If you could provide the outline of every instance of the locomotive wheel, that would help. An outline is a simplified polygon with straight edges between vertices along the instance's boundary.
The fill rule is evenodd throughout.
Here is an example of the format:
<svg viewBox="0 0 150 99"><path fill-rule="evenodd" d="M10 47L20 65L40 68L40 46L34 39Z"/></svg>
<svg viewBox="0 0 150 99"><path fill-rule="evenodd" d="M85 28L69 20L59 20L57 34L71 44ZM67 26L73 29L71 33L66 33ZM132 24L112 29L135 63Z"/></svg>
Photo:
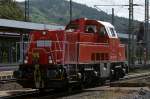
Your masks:
<svg viewBox="0 0 150 99"><path fill-rule="evenodd" d="M39 65L35 65L34 78L35 88L39 89L40 88L44 88L44 82L41 77L41 71L40 73Z"/></svg>

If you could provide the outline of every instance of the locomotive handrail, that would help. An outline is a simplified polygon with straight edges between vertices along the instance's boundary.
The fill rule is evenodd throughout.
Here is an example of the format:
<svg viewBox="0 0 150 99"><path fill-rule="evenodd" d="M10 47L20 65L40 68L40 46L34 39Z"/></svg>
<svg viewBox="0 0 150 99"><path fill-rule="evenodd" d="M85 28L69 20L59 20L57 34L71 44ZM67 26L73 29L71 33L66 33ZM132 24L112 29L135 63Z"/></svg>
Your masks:
<svg viewBox="0 0 150 99"><path fill-rule="evenodd" d="M31 42L16 42L16 44L23 44L21 43L28 44L36 44L37 42L38 41L33 41ZM69 42L63 41L50 41L53 43L67 43ZM25 49L24 52L26 51ZM45 47L44 45L43 47Z"/></svg>
<svg viewBox="0 0 150 99"><path fill-rule="evenodd" d="M59 40L57 33L56 32L57 41L60 41ZM60 50L61 48L60 43L58 42L59 48Z"/></svg>
<svg viewBox="0 0 150 99"><path fill-rule="evenodd" d="M109 47L109 43L99 43L87 42L77 42L77 44L90 46L102 46Z"/></svg>
<svg viewBox="0 0 150 99"><path fill-rule="evenodd" d="M80 42L70 43L67 41L50 41L53 43L61 43L59 42L64 43L74 44L77 43L84 43L91 44L89 43L95 44L108 45L110 43L100 43L88 42ZM22 42L28 44L32 43L36 43L38 41L34 41L30 42ZM16 42L19 43L23 43L21 42ZM122 45L126 45L124 44L119 44Z"/></svg>
<svg viewBox="0 0 150 99"><path fill-rule="evenodd" d="M89 44L102 45L109 45L109 43L100 43L88 42L78 42L76 43L83 44Z"/></svg>
<svg viewBox="0 0 150 99"><path fill-rule="evenodd" d="M65 51L63 50L55 50L51 51L46 53L48 53L58 51Z"/></svg>
<svg viewBox="0 0 150 99"><path fill-rule="evenodd" d="M52 50L54 51L47 52L45 53L49 53L57 51L65 51L63 50ZM30 54L33 52L28 52Z"/></svg>
<svg viewBox="0 0 150 99"><path fill-rule="evenodd" d="M109 45L101 45L99 44L95 45L97 44L93 45L95 44L91 44L86 46L102 46L109 47ZM82 45L87 45L85 44L79 44Z"/></svg>

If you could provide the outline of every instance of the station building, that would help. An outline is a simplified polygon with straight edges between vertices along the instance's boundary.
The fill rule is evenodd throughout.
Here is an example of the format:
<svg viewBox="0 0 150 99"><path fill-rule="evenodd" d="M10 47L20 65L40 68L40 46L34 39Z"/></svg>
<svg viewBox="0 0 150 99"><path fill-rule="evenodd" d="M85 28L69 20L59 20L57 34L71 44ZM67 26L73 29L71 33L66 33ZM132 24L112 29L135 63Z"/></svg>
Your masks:
<svg viewBox="0 0 150 99"><path fill-rule="evenodd" d="M0 63L11 63L16 61L16 57L17 53L16 48L16 42L19 42L20 41L20 37L19 34L15 33L10 33L0 32Z"/></svg>

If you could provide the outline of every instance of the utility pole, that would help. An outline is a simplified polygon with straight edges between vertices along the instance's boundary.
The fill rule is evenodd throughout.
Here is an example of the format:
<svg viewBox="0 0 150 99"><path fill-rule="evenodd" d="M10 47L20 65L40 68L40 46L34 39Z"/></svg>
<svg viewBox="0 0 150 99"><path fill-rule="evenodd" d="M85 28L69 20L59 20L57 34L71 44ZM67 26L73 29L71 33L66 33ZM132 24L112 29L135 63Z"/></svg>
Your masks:
<svg viewBox="0 0 150 99"><path fill-rule="evenodd" d="M112 8L112 23L114 26L114 8Z"/></svg>
<svg viewBox="0 0 150 99"><path fill-rule="evenodd" d="M30 6L29 8L30 5L29 0L28 1L28 21L30 21Z"/></svg>
<svg viewBox="0 0 150 99"><path fill-rule="evenodd" d="M72 0L70 0L70 22L72 19Z"/></svg>
<svg viewBox="0 0 150 99"><path fill-rule="evenodd" d="M20 61L23 62L24 62L24 48L25 50L24 46L25 48L24 41L24 36L28 34L25 34L29 31L24 31L26 30L20 32L22 32L20 35ZM23 9L25 10L24 13L24 21L28 22L29 20L29 0L25 0L24 5L25 8Z"/></svg>
<svg viewBox="0 0 150 99"><path fill-rule="evenodd" d="M132 47L133 49L133 44L131 38L131 36L133 40L134 36L135 35L132 35L133 30L132 32L133 28L133 0L129 0L129 21L128 34L129 37L127 38L129 39L128 42L128 61L129 69L131 67L131 63L133 63L133 56L132 53L133 55L132 51L133 53Z"/></svg>
<svg viewBox="0 0 150 99"><path fill-rule="evenodd" d="M150 34L148 33L149 31L148 32L149 28L148 30L149 26L149 0L145 0L145 20L144 33L145 47L145 66L146 64L146 63L149 57L148 58L149 54L150 46L149 47L150 43L150 39L149 41L150 37Z"/></svg>
<svg viewBox="0 0 150 99"><path fill-rule="evenodd" d="M29 0L25 0L25 21L29 21L29 11L30 13L29 8Z"/></svg>
<svg viewBox="0 0 150 99"><path fill-rule="evenodd" d="M131 2L132 2L132 3L129 3L129 5L105 5L106 4L98 5L94 5L95 8L102 11L102 10L97 7L102 6L113 7L111 6L115 7L119 7L120 6L120 7L125 6L130 7L129 10L130 8L129 12L130 10L129 14L130 13L129 17L131 14L131 19L133 20L133 8L135 6L142 6L144 5L134 4L133 3L133 2L133 0L128 1ZM112 24L114 24L114 8L112 8L112 17L111 15L112 20ZM131 12L132 12L132 13L131 13Z"/></svg>

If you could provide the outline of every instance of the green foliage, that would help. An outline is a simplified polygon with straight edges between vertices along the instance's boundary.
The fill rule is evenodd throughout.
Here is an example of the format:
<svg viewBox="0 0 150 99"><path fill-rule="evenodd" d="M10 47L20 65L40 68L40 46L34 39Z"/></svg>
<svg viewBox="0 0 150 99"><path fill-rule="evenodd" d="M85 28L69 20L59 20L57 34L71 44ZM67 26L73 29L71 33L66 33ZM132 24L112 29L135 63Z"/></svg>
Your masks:
<svg viewBox="0 0 150 99"><path fill-rule="evenodd" d="M23 20L24 16L23 15L23 11L19 8L21 7L17 5L17 3L13 0L0 0L0 18L9 19L19 20Z"/></svg>
<svg viewBox="0 0 150 99"><path fill-rule="evenodd" d="M69 2L65 0L30 0L30 21L34 22L43 23L55 23L65 25L69 22L69 16L70 18L69 9ZM20 20L24 20L24 2L18 4L13 0L0 0L0 18L11 19ZM73 2L73 19L84 17L92 19L94 19L111 22L111 15L104 13L106 12L96 10L96 9L89 7L85 5L80 4ZM115 16L115 25L117 32L122 32L127 33L128 29L128 19L127 19L120 17ZM21 9L22 7L22 11Z"/></svg>
<svg viewBox="0 0 150 99"><path fill-rule="evenodd" d="M34 22L53 23L55 23L65 25L69 22L69 15L70 17L69 10L69 2L65 0L30 0L30 20ZM111 15L108 14L102 11L99 11L93 8L89 7L85 5L80 4L73 2L72 6L73 8L73 19L84 17L92 19L95 19L105 21L111 22ZM128 19L127 19L120 17L115 16L115 25L117 32L120 32L127 33L128 29ZM24 3L21 3L22 7L24 7Z"/></svg>

